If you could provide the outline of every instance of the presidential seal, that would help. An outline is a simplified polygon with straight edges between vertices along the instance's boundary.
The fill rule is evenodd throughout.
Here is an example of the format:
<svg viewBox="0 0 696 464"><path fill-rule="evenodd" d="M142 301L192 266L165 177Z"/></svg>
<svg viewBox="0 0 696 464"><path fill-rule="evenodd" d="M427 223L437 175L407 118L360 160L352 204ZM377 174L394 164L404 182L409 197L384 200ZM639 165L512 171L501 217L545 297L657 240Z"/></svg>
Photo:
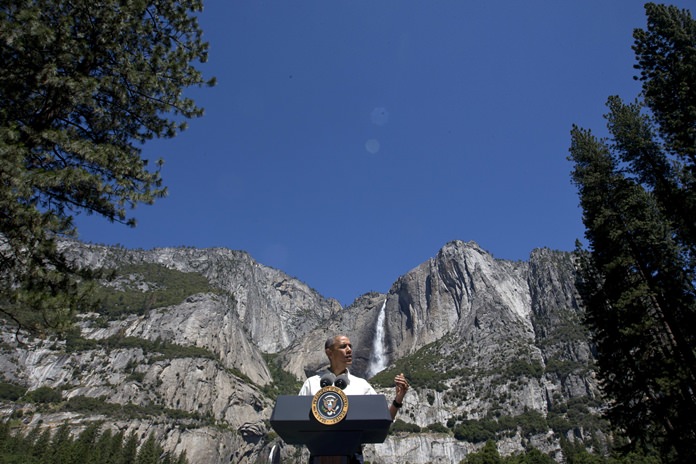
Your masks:
<svg viewBox="0 0 696 464"><path fill-rule="evenodd" d="M312 412L314 417L321 423L327 425L332 425L337 423L344 419L348 411L348 399L344 392L339 388L331 385L323 388L314 395L312 402Z"/></svg>

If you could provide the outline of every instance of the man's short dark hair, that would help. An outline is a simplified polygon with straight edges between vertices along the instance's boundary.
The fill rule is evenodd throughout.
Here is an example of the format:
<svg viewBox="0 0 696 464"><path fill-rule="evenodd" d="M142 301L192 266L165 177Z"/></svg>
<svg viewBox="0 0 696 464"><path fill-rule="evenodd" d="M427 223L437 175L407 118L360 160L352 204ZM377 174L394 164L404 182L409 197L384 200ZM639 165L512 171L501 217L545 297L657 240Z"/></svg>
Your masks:
<svg viewBox="0 0 696 464"><path fill-rule="evenodd" d="M325 342L325 349L330 349L334 343L335 338L337 338L334 336L332 336L328 338L327 339Z"/></svg>

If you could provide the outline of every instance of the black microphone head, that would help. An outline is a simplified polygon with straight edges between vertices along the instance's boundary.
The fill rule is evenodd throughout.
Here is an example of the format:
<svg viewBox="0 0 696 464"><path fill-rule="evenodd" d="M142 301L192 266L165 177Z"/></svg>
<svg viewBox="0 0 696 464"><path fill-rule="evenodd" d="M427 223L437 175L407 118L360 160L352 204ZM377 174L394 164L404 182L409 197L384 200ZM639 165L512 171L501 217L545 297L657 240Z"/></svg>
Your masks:
<svg viewBox="0 0 696 464"><path fill-rule="evenodd" d="M328 372L321 376L320 383L321 388L323 388L327 386L333 385L336 378L336 377L333 373L329 372Z"/></svg>
<svg viewBox="0 0 696 464"><path fill-rule="evenodd" d="M336 386L342 389L344 389L348 386L349 382L348 376L345 374L341 374L335 379L334 384Z"/></svg>

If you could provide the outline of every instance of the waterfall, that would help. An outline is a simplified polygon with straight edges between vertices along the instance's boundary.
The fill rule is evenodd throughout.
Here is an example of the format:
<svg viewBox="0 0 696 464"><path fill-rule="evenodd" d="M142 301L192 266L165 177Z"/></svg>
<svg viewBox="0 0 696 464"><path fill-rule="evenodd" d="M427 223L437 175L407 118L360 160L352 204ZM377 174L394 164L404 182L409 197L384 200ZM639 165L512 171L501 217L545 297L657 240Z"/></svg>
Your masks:
<svg viewBox="0 0 696 464"><path fill-rule="evenodd" d="M386 368L388 364L385 352L385 326L384 322L385 318L386 298L378 315L376 326L375 335L373 342L373 346L367 371L367 376L371 377Z"/></svg>

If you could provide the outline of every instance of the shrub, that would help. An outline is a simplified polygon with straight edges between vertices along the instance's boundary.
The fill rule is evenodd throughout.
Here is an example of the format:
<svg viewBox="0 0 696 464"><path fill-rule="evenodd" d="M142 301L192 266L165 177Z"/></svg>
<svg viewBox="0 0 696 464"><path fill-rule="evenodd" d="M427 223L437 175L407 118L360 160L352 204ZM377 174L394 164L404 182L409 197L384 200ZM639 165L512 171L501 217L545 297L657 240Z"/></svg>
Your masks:
<svg viewBox="0 0 696 464"><path fill-rule="evenodd" d="M468 420L454 427L454 435L457 440L465 441L475 443L484 442L495 439L495 433L497 430L497 425L493 424L494 421L488 421Z"/></svg>
<svg viewBox="0 0 696 464"><path fill-rule="evenodd" d="M586 370L586 366L578 362L574 361L557 359L552 358L547 361L545 372L557 375L560 379L566 378L569 374L573 373L577 373L581 374Z"/></svg>
<svg viewBox="0 0 696 464"><path fill-rule="evenodd" d="M428 431L438 433L448 433L451 431L446 426L440 423L438 423L428 424L427 429Z"/></svg>
<svg viewBox="0 0 696 464"><path fill-rule="evenodd" d="M194 294L211 292L220 293L218 289L214 288L203 275L194 272L187 273L172 269L156 263L145 263L134 265L128 265L115 270L115 279L125 282L123 290L107 286L103 286L96 289L97 296L100 302L98 310L101 314L111 318L119 317L129 314L143 314L150 309L175 305L184 301L186 297ZM149 287L143 292L138 285L143 282L149 283Z"/></svg>
<svg viewBox="0 0 696 464"><path fill-rule="evenodd" d="M527 377L528 378L539 378L543 375L544 371L543 367L538 363L534 362L530 363L523 360L515 360L506 367L506 377L511 378Z"/></svg>
<svg viewBox="0 0 696 464"><path fill-rule="evenodd" d="M300 390L302 383L292 374L284 370L281 365L279 356L276 354L263 354L264 359L268 367L273 380L271 384L265 385L262 389L264 393L272 399L276 399L280 395L295 395Z"/></svg>
<svg viewBox="0 0 696 464"><path fill-rule="evenodd" d="M43 386L33 390L27 392L24 397L29 402L45 404L48 403L56 403L62 401L62 395L60 391L47 386Z"/></svg>
<svg viewBox="0 0 696 464"><path fill-rule="evenodd" d="M435 344L431 344L422 348L412 355L399 359L392 368L382 371L371 379L371 383L375 386L384 387L389 387L393 386L393 380L396 375L403 372L411 386L416 389L430 388L440 392L447 390L447 385L443 382L450 378L456 377L463 374L460 370L452 370L445 372L440 372L434 368L437 364L438 360L442 359Z"/></svg>
<svg viewBox="0 0 696 464"><path fill-rule="evenodd" d="M26 388L21 386L9 383L0 382L0 399L12 401L15 401L22 397L26 392Z"/></svg>
<svg viewBox="0 0 696 464"><path fill-rule="evenodd" d="M548 431L549 427L545 417L539 412L535 410L529 410L518 416L518 423L522 430L521 431L523 436L530 436Z"/></svg>
<svg viewBox="0 0 696 464"><path fill-rule="evenodd" d="M390 429L390 433L404 432L409 433L417 433L421 431L421 428L416 424L406 422L400 419L396 419L392 424Z"/></svg>

